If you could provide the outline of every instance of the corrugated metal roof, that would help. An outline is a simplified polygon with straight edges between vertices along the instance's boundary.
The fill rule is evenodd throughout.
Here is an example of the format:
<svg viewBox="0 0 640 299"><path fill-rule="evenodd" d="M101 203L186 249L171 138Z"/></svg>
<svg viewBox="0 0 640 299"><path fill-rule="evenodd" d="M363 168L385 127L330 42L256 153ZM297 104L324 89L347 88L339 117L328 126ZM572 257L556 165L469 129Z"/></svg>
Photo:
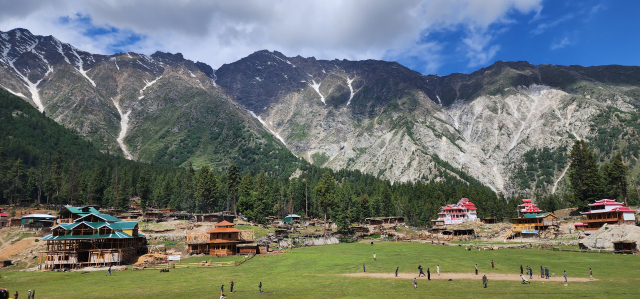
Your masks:
<svg viewBox="0 0 640 299"><path fill-rule="evenodd" d="M31 215L22 216L21 219L28 218L41 218L54 219L58 217L46 214L29 214Z"/></svg>
<svg viewBox="0 0 640 299"><path fill-rule="evenodd" d="M88 207L88 212L83 212L82 209L85 208L86 208L86 206L78 207L74 207L68 206L70 207L64 207L72 213L77 214L87 214L91 213L96 214L100 214L100 212L96 209L92 207Z"/></svg>
<svg viewBox="0 0 640 299"><path fill-rule="evenodd" d="M107 214L93 213L89 213L91 214L87 214L73 221L75 222L79 222L83 221L83 219L91 215L93 215L104 220L106 221L104 222L117 222L121 220L113 216Z"/></svg>
<svg viewBox="0 0 640 299"><path fill-rule="evenodd" d="M548 213L531 214L524 214L524 218L543 218L547 216L552 213L546 212Z"/></svg>
<svg viewBox="0 0 640 299"><path fill-rule="evenodd" d="M111 234L104 234L82 235L72 235L58 236L54 236L51 234L46 236L41 239L43 240L59 240L82 239L103 239L107 238L116 239L133 238L133 237L123 232L117 231Z"/></svg>

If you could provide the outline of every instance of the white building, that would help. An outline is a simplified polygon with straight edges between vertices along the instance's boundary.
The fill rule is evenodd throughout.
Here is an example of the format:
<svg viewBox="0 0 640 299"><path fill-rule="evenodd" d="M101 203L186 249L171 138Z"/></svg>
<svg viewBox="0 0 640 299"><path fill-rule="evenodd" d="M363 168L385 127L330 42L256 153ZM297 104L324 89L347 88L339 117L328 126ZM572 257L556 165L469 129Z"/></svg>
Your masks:
<svg viewBox="0 0 640 299"><path fill-rule="evenodd" d="M463 198L456 204L452 204L445 206L441 207L439 213L438 212L439 218L435 221L444 221L444 225L451 224L457 224L467 222L476 221L477 217L477 209L472 202L470 202L468 198Z"/></svg>

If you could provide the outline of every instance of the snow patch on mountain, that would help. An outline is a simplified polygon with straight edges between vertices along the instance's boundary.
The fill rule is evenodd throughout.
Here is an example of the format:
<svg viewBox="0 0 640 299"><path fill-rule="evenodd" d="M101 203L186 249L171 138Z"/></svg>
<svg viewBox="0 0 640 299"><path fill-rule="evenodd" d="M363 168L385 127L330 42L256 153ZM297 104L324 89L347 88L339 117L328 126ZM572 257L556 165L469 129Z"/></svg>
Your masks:
<svg viewBox="0 0 640 299"><path fill-rule="evenodd" d="M347 78L347 83L350 90L350 97L346 105L348 106L350 103L355 93L354 92L352 85L353 79L351 79Z"/></svg>
<svg viewBox="0 0 640 299"><path fill-rule="evenodd" d="M157 78L151 81L147 81L145 79L144 81L146 85L140 90L140 97L139 95L138 99L142 99L144 98L144 94L143 93L145 89L151 86L155 83L160 79L162 78L162 75Z"/></svg>
<svg viewBox="0 0 640 299"><path fill-rule="evenodd" d="M277 133L270 128L269 127L266 122L261 119L261 117L256 115L253 111L247 110L250 114L251 115L259 121L269 132L277 138L286 146L286 143L282 137Z"/></svg>
<svg viewBox="0 0 640 299"><path fill-rule="evenodd" d="M118 102L111 98L121 118L120 123L121 129L117 139L117 141L121 148L124 154L126 159L133 160L132 156L124 143L124 139L126 136L128 129L129 116L132 110L130 110L124 114Z"/></svg>
<svg viewBox="0 0 640 299"><path fill-rule="evenodd" d="M321 83L316 83L315 80L312 80L312 84L308 84L317 92L320 97L322 102L326 105L324 96L321 94L319 90Z"/></svg>
<svg viewBox="0 0 640 299"><path fill-rule="evenodd" d="M72 47L72 51L73 53L76 57L78 61L77 60L76 64L78 72L84 76L93 86L94 87L96 87L96 85L94 81L87 75L87 71L89 70L84 70L83 67L83 61L79 55L78 54L75 48Z"/></svg>
<svg viewBox="0 0 640 299"><path fill-rule="evenodd" d="M21 93L12 91L12 90L0 84L0 87L4 88L4 89L13 94L20 97L27 98L26 96Z"/></svg>
<svg viewBox="0 0 640 299"><path fill-rule="evenodd" d="M118 64L117 66L117 61L116 57L112 57L111 56L110 61L113 61L118 71L120 70Z"/></svg>

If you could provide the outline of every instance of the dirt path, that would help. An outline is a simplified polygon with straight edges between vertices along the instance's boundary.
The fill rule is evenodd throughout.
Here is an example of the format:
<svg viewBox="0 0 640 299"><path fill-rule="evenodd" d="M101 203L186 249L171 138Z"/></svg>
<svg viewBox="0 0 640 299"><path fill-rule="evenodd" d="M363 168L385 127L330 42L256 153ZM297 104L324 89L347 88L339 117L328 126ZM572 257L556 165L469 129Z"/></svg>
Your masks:
<svg viewBox="0 0 640 299"><path fill-rule="evenodd" d="M391 279L395 278L404 279L410 279L417 278L417 274L405 273L399 273L396 278L394 273L366 273L361 273L341 274L345 276L356 277L363 277L378 278ZM442 273L439 276L433 272L431 275L431 279L446 279L444 280L453 279L453 280L460 279L464 279L481 280L484 273L480 273L476 275L472 273ZM519 274L495 274L491 273L486 275L489 280L522 281ZM544 281L564 282L564 277L552 277L548 279L544 279L537 277L534 274L533 279L526 278L531 282ZM568 276L568 282L586 282L591 280L588 278L575 278ZM425 277L421 277L418 279L428 279Z"/></svg>
<svg viewBox="0 0 640 299"><path fill-rule="evenodd" d="M5 249L3 249L0 253L0 260L5 260L16 254L20 253L24 250L30 247L32 247L35 243L35 238L26 238L19 241Z"/></svg>

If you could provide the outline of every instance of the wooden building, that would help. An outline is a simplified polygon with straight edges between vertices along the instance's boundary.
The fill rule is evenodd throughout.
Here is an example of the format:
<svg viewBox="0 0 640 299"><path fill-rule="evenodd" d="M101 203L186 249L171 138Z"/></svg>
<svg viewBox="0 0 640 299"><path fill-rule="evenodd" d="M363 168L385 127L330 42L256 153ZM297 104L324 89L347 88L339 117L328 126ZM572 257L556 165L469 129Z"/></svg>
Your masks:
<svg viewBox="0 0 640 299"><path fill-rule="evenodd" d="M553 213L547 212L548 213L523 214L521 218L512 218L512 226L511 230L512 234L518 235L522 237L527 237L538 236L540 232L544 231L552 227L558 227L558 218Z"/></svg>
<svg viewBox="0 0 640 299"><path fill-rule="evenodd" d="M10 226L9 214L3 212L3 208L1 206L0 208L0 227L6 227Z"/></svg>
<svg viewBox="0 0 640 299"><path fill-rule="evenodd" d="M637 244L636 241L626 240L622 240L620 241L615 241L613 242L614 248L614 253L625 253L632 254L638 252Z"/></svg>
<svg viewBox="0 0 640 299"><path fill-rule="evenodd" d="M87 266L96 266L119 265L137 254L146 254L146 237L138 232L139 228L137 222L124 222L112 216L105 214L95 213L76 213L70 217L78 217L71 223L61 223L52 228L52 233L42 238L46 243L46 250L39 253L39 263L44 265L45 269L68 268L79 268ZM69 218L63 218L64 222Z"/></svg>
<svg viewBox="0 0 640 299"><path fill-rule="evenodd" d="M45 214L29 214L31 215L22 216L20 224L21 228L37 229L52 227L56 218L56 216Z"/></svg>
<svg viewBox="0 0 640 299"><path fill-rule="evenodd" d="M81 217L92 213L95 214L101 214L98 210L91 206L82 206L80 207L64 206L58 214L58 217L55 222L56 225L62 223L73 223L77 219Z"/></svg>
<svg viewBox="0 0 640 299"><path fill-rule="evenodd" d="M588 235L596 231L606 223L609 224L630 224L635 225L635 211L625 206L621 203L608 199L597 200L594 204L589 204L590 210L589 212L581 213L585 219L580 223L573 224L578 229L583 229L586 235Z"/></svg>
<svg viewBox="0 0 640 299"><path fill-rule="evenodd" d="M214 229L210 230L205 234L187 234L188 253L193 254L206 254L220 256L234 255L239 253L242 254L252 253L256 254L260 252L257 246L249 245L253 243L254 236L253 231L243 231L236 228L234 224L226 221L223 221L216 224Z"/></svg>

